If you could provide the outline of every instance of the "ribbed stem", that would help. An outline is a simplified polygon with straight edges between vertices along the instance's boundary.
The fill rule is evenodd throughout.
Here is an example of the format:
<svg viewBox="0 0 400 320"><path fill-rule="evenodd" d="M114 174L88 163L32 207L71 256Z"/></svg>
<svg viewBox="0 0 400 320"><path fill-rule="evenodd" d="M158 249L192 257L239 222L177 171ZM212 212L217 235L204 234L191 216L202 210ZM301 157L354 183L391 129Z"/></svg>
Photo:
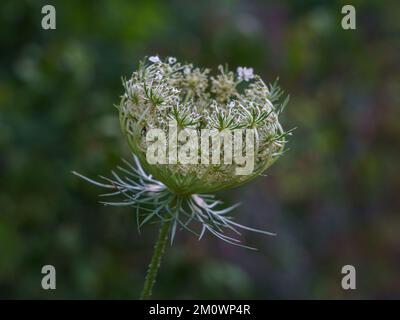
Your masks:
<svg viewBox="0 0 400 320"><path fill-rule="evenodd" d="M155 283L158 271L168 238L169 229L170 225L170 221L166 221L162 223L159 233L157 241L155 244L152 258L148 268L143 289L141 294L140 299L143 300L149 299L152 293L152 289Z"/></svg>

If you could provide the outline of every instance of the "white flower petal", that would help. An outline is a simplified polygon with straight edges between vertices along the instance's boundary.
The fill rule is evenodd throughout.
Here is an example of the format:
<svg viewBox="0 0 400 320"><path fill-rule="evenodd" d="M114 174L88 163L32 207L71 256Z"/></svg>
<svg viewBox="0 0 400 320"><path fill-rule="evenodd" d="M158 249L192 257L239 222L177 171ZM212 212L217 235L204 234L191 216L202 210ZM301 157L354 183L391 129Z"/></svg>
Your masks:
<svg viewBox="0 0 400 320"><path fill-rule="evenodd" d="M169 56L168 61L169 64L173 64L178 60L174 57L170 57Z"/></svg>
<svg viewBox="0 0 400 320"><path fill-rule="evenodd" d="M157 56L151 56L150 58L149 56L149 61L153 62L154 63L160 62L160 58Z"/></svg>
<svg viewBox="0 0 400 320"><path fill-rule="evenodd" d="M242 67L238 67L237 70L238 79L241 80L248 81L254 78L253 68Z"/></svg>

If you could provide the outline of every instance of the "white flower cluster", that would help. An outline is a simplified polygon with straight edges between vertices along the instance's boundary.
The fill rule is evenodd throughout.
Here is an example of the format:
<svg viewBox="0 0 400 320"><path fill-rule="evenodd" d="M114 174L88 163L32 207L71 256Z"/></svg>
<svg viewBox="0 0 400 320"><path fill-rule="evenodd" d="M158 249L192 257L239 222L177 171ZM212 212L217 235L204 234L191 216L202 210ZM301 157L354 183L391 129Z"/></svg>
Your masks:
<svg viewBox="0 0 400 320"><path fill-rule="evenodd" d="M278 156L282 153L288 132L284 132L278 120L278 115L288 100L281 101L282 92L276 84L266 85L260 77L254 73L252 68L238 67L236 74L220 66L216 75L210 75L210 70L197 68L190 64L182 64L172 57L163 60L156 56L150 56L147 61L142 62L138 70L134 72L129 80L122 80L125 90L119 106L121 126L133 151L142 162L146 170L171 189L179 193L195 193L208 192L231 187L241 184L260 174L273 163ZM255 171L251 176L234 176L233 173L238 163L205 166L200 164L196 165L147 165L145 159L147 145L146 132L150 129L160 129L168 132L168 124L171 119L175 120L180 128L205 129L216 129L220 131L228 129L256 129Z"/></svg>

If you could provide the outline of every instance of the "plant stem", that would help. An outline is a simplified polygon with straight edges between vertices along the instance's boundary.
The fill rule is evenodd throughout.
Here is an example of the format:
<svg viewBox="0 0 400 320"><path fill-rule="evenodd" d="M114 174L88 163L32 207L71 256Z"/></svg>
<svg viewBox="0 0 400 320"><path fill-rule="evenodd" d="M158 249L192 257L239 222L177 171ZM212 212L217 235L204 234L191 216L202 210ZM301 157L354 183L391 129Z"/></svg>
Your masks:
<svg viewBox="0 0 400 320"><path fill-rule="evenodd" d="M157 241L156 241L152 258L148 268L143 289L141 293L140 299L142 300L149 299L152 293L152 289L155 283L159 267L160 267L161 259L164 253L166 244L168 239L168 234L170 225L170 221L162 222Z"/></svg>

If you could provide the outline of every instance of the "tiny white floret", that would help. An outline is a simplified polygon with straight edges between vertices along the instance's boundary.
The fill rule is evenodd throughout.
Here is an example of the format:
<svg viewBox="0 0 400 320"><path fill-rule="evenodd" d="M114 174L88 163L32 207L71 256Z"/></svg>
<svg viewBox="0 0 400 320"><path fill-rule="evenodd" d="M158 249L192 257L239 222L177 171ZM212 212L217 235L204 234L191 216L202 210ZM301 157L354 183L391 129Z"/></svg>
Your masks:
<svg viewBox="0 0 400 320"><path fill-rule="evenodd" d="M157 56L153 56L149 57L149 61L153 62L154 63L160 62L160 60L158 56L156 55Z"/></svg>
<svg viewBox="0 0 400 320"><path fill-rule="evenodd" d="M237 70L238 79L241 80L248 81L254 78L253 68L242 67L238 67Z"/></svg>
<svg viewBox="0 0 400 320"><path fill-rule="evenodd" d="M163 75L161 71L157 71L155 75L155 79L157 80L161 80L163 77Z"/></svg>
<svg viewBox="0 0 400 320"><path fill-rule="evenodd" d="M170 57L169 56L168 61L169 64L173 64L178 60L174 57Z"/></svg>

